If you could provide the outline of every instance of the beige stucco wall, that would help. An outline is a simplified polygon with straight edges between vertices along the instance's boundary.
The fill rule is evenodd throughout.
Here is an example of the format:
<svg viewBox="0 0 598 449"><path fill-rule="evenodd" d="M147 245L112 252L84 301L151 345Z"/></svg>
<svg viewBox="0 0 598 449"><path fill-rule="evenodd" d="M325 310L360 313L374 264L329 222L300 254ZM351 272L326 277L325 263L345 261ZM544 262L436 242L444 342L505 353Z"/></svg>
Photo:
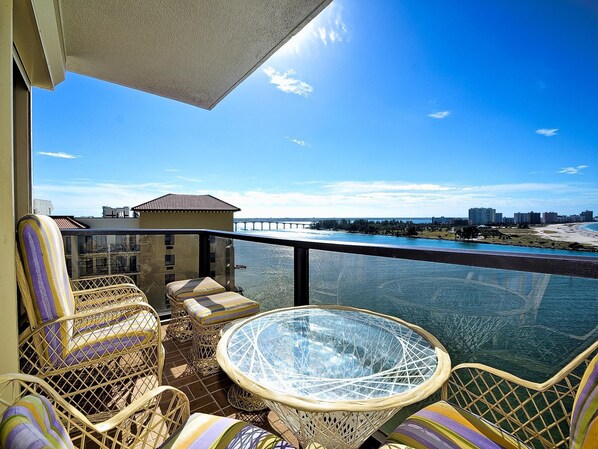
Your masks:
<svg viewBox="0 0 598 449"><path fill-rule="evenodd" d="M151 229L209 229L229 231L233 231L233 212L141 212L140 221L140 228Z"/></svg>

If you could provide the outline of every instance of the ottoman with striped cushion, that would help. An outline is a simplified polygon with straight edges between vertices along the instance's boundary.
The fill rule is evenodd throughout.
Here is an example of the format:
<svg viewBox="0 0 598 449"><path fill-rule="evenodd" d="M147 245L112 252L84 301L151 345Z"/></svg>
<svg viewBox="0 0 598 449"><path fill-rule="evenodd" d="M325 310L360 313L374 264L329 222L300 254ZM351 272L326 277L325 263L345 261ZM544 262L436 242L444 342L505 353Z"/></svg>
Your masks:
<svg viewBox="0 0 598 449"><path fill-rule="evenodd" d="M194 368L203 375L213 374L219 371L219 366L215 356L217 345L220 339L220 330L228 323L235 320L251 316L259 312L260 307L258 303L234 292L226 292L208 296L186 299L183 304L191 322L193 332L192 359Z"/></svg>
<svg viewBox="0 0 598 449"><path fill-rule="evenodd" d="M170 283L166 285L166 295L169 301L171 313L171 319L166 331L168 336L178 341L186 341L191 339L193 335L189 318L183 304L186 299L206 296L226 292L225 288L210 277L201 277L203 278L188 279L176 281Z"/></svg>

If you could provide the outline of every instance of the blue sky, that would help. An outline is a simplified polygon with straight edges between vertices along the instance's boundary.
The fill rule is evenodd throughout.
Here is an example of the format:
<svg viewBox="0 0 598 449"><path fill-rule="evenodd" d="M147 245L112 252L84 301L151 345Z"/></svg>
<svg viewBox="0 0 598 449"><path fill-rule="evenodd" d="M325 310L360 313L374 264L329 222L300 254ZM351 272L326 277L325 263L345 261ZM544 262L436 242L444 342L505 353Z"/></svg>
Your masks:
<svg viewBox="0 0 598 449"><path fill-rule="evenodd" d="M101 206L134 206L167 193L211 194L243 209L237 217L401 217L466 216L469 207L492 207L508 216L520 211L553 211L569 214L598 209L598 4L591 1L379 1L337 0L211 111L70 73L54 92L33 89L34 197L53 201L55 213L79 216L101 215Z"/></svg>

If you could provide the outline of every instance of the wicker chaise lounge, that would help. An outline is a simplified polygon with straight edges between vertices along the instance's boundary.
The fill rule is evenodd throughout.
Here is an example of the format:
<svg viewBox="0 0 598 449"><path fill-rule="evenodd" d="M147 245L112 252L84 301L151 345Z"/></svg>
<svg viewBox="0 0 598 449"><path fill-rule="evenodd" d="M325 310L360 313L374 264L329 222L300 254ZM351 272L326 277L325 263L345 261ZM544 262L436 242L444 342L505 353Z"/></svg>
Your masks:
<svg viewBox="0 0 598 449"><path fill-rule="evenodd" d="M381 449L391 449L488 448L498 449L551 448L598 449L598 340L545 383L529 382L502 371L479 364L462 364L454 368L450 377L443 387L442 400L424 408L407 419L390 435L387 442Z"/></svg>

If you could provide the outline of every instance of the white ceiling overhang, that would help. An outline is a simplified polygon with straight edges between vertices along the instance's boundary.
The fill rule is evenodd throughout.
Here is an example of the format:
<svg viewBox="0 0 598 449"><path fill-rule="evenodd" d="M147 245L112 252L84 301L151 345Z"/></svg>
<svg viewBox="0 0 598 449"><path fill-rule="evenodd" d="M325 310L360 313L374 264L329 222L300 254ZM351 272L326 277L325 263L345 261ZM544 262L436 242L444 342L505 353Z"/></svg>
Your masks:
<svg viewBox="0 0 598 449"><path fill-rule="evenodd" d="M331 0L125 0L112 1L100 0L59 0L67 70L177 100L207 109L211 109L270 56L329 4Z"/></svg>

